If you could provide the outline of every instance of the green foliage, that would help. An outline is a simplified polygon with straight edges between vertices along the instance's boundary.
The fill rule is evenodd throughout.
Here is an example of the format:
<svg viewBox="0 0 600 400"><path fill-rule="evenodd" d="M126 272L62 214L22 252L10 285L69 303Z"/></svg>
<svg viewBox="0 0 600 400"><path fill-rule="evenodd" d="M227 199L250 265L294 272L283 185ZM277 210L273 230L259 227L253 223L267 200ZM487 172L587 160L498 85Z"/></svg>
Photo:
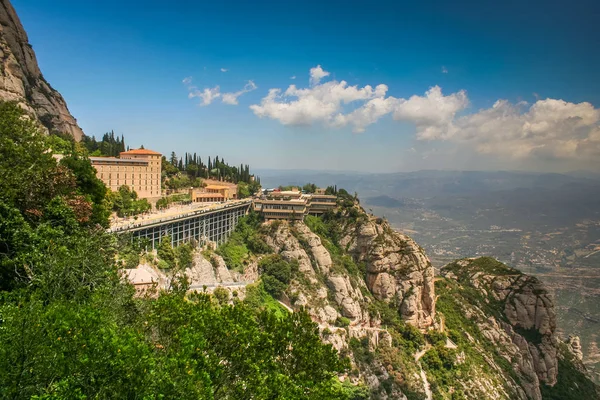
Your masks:
<svg viewBox="0 0 600 400"><path fill-rule="evenodd" d="M543 400L568 400L591 399L600 399L600 388L596 385L583 373L575 365L581 362L574 357L564 344L561 344L559 350L557 383L552 387L542 384L540 387Z"/></svg>
<svg viewBox="0 0 600 400"><path fill-rule="evenodd" d="M47 151L48 147L45 136L39 131L35 123L30 119L24 117L25 113L17 104L8 102L0 102L0 200L10 207L15 207L29 220L34 220L40 213L46 203L56 195L65 195L72 192L75 188L73 177L67 170L59 168L51 153Z"/></svg>
<svg viewBox="0 0 600 400"><path fill-rule="evenodd" d="M251 196L250 190L248 184L247 184L244 182L239 182L238 185L238 197L239 199L243 199Z"/></svg>
<svg viewBox="0 0 600 400"><path fill-rule="evenodd" d="M167 208L172 204L187 204L191 203L191 197L189 194L180 194L176 194L160 198L156 203L156 209L163 209Z"/></svg>
<svg viewBox="0 0 600 400"><path fill-rule="evenodd" d="M283 318L285 314L290 313L284 307L267 292L264 286L264 282L260 281L258 283L246 286L246 296L244 300L244 304L248 305L251 309L259 311L269 311L279 318Z"/></svg>
<svg viewBox="0 0 600 400"><path fill-rule="evenodd" d="M120 295L120 301L112 301L115 296L99 292L86 302L56 301L46 304L38 300L5 296L0 303L2 325L0 336L0 396L4 398L29 398L35 396L58 398L70 398L76 395L87 398L214 398L257 399L280 398L309 399L348 399L347 394L334 382L336 372L342 372L347 366L331 347L320 342L317 327L305 313L287 313L278 318L269 312L257 312L242 304L233 306L215 305L207 296L197 295L189 300L178 294L164 294L155 300L144 300L137 306L132 302L119 303L128 297Z"/></svg>
<svg viewBox="0 0 600 400"><path fill-rule="evenodd" d="M172 239L170 235L165 235L161 240L157 248L157 255L160 260L164 262L164 264L168 266L168 268L174 268L176 265L176 256L175 251L171 245Z"/></svg>
<svg viewBox="0 0 600 400"><path fill-rule="evenodd" d="M306 183L302 188L303 191L307 193L315 193L317 189L317 186L313 183Z"/></svg>
<svg viewBox="0 0 600 400"><path fill-rule="evenodd" d="M186 243L180 245L174 250L178 269L183 270L187 269L192 267L193 261L194 246L190 243Z"/></svg>
<svg viewBox="0 0 600 400"><path fill-rule="evenodd" d="M229 292L228 290L222 287L218 287L214 289L213 294L213 295L217 301L220 305L226 305L229 301L229 296L230 298Z"/></svg>
<svg viewBox="0 0 600 400"><path fill-rule="evenodd" d="M293 276L297 273L298 267L297 261L295 262L288 262L284 260L278 255L271 255L263 258L259 263L258 267L265 290L274 297L277 298L281 296L287 288Z"/></svg>
<svg viewBox="0 0 600 400"><path fill-rule="evenodd" d="M147 199L138 199L136 192L128 186L124 185L119 188L117 192L111 192L109 199L112 201L112 209L116 212L119 217L129 216L133 216L148 212L151 208L151 206Z"/></svg>
<svg viewBox="0 0 600 400"><path fill-rule="evenodd" d="M375 358L375 354L369 350L369 343L367 337L360 340L354 337L351 337L349 343L349 347L352 351L354 358L357 363L362 364L371 365Z"/></svg>
<svg viewBox="0 0 600 400"><path fill-rule="evenodd" d="M476 272L483 272L487 274L500 276L505 275L522 275L522 272L516 269L510 267L502 263L491 257L481 257L473 260L469 260L467 266L462 266L458 264L458 260L444 267L444 269L451 271L461 279L469 279L472 274Z"/></svg>
<svg viewBox="0 0 600 400"><path fill-rule="evenodd" d="M349 400L366 400L370 399L370 392L368 387L362 384L356 385L349 383L349 380L345 380L344 382L340 384L345 397Z"/></svg>
<svg viewBox="0 0 600 400"><path fill-rule="evenodd" d="M82 138L81 142L90 154L97 156L103 156L118 157L120 153L126 150L125 147L124 137L115 137L114 130L103 135L102 139L99 143L94 136L90 137L85 135Z"/></svg>
<svg viewBox="0 0 600 400"><path fill-rule="evenodd" d="M67 134L61 134L54 132L47 137L47 143L53 154L70 154L75 152L75 143L73 137Z"/></svg>
<svg viewBox="0 0 600 400"><path fill-rule="evenodd" d="M266 243L262 237L260 230L261 221L260 216L256 213L252 212L239 220L235 230L230 236L227 242L223 244L217 249L217 253L222 256L229 268L241 271L249 260L251 254L267 254L273 251Z"/></svg>
<svg viewBox="0 0 600 400"><path fill-rule="evenodd" d="M437 330L431 330L427 332L426 336L428 341L434 346L442 346L442 347L446 344L447 338L446 334Z"/></svg>
<svg viewBox="0 0 600 400"><path fill-rule="evenodd" d="M101 189L92 178L88 160L76 154L67 156L67 162L58 165L48 152L44 138L15 104L0 103L0 245L0 398L23 399L103 398L182 399L214 398L231 399L348 399L347 392L336 381L337 374L345 371L348 365L330 346L321 344L317 327L304 312L288 313L261 286L248 290L248 299L261 299L259 310L239 301L233 306L217 304L205 295L185 296L186 282L174 281L172 293L163 293L157 298L135 298L133 288L122 280L117 268L135 266L145 243L122 243L131 238L116 238L83 218L92 207L105 202ZM190 263L191 249L185 245L174 251L166 237L159 248L160 263L184 266ZM253 222L241 236L247 238L255 229ZM270 311L278 305L279 312Z"/></svg>

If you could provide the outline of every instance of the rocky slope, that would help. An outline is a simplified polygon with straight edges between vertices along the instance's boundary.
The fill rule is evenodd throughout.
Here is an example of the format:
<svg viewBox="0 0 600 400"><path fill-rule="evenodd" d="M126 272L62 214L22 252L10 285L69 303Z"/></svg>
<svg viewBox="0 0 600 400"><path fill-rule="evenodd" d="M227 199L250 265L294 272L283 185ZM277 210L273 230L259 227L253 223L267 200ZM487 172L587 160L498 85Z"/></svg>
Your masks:
<svg viewBox="0 0 600 400"><path fill-rule="evenodd" d="M72 115L71 115L63 98L44 78L39 68L34 51L28 41L27 35L16 13L9 0L0 0L0 99L8 101L15 101L25 109L33 116L50 132L57 132L71 134L77 141L82 138L83 132Z"/></svg>
<svg viewBox="0 0 600 400"><path fill-rule="evenodd" d="M487 362L503 385L508 398L532 399L553 398L598 398L597 389L586 376L586 372L581 361L581 348L578 338L571 337L563 343L556 335L556 318L553 301L543 283L534 277L522 273L490 258L459 260L442 268L441 273L446 279L439 281L437 286L440 297L438 302L444 327L456 336L462 330L467 343L489 356ZM467 386L466 382L459 379L456 381Z"/></svg>
<svg viewBox="0 0 600 400"><path fill-rule="evenodd" d="M556 318L552 299L540 281L489 258L459 260L442 269L443 277L434 277L433 267L421 248L409 237L392 229L386 220L366 214L355 199L343 198L336 212L320 217L306 217L305 221L260 223L254 215L254 222L241 224L228 243L218 249L196 254L192 268L185 272L191 284L197 288L207 284L210 292L220 284L231 292L230 300L253 297L252 303L283 312L306 310L319 327L323 340L351 359L352 369L341 379L368 393L367 397L356 395L355 399L599 399L597 388L589 379L581 360L581 345L575 336L562 341L556 335ZM251 283L243 289L230 283ZM227 268L228 260L235 264L236 268Z"/></svg>

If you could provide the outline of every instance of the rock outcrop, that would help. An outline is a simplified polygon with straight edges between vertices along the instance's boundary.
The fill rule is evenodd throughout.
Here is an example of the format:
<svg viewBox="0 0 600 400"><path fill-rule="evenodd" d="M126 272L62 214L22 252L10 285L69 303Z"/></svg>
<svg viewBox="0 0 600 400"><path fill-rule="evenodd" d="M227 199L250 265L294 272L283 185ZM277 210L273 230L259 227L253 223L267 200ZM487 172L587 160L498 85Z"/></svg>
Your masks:
<svg viewBox="0 0 600 400"><path fill-rule="evenodd" d="M492 342L505 358L512 361L514 369L522 376L521 386L529 399L542 399L540 385L552 386L556 384L558 373L558 340L556 334L556 316L553 302L544 285L534 277L526 275L489 258L459 260L441 269L442 275L459 283L477 290L483 302L475 307L464 310L476 323L483 336Z"/></svg>
<svg viewBox="0 0 600 400"><path fill-rule="evenodd" d="M26 33L16 13L9 0L0 0L0 99L7 101L14 101L36 118L47 131L71 134L77 140L81 140L83 132L69 111L64 99L44 78L39 68L35 54L30 44Z"/></svg>
<svg viewBox="0 0 600 400"><path fill-rule="evenodd" d="M342 246L360 262L366 263L367 276L366 282L369 289L377 299L398 305L402 318L411 324L422 329L432 326L435 313L434 276L434 269L424 252L411 238L392 229L387 221L372 217L362 223L350 227L341 241Z"/></svg>

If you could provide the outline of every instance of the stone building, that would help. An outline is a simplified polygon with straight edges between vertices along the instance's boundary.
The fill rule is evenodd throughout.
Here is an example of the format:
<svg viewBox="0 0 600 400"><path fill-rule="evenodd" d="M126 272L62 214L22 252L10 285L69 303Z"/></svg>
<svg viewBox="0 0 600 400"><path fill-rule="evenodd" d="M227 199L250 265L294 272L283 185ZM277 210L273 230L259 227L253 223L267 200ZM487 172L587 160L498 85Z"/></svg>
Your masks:
<svg viewBox="0 0 600 400"><path fill-rule="evenodd" d="M192 202L209 203L219 202L231 200L236 200L238 197L238 189L237 185L233 183L211 180L204 180L205 187L199 188L193 188L189 189L190 198Z"/></svg>
<svg viewBox="0 0 600 400"><path fill-rule="evenodd" d="M136 149L120 153L120 158L110 157L90 157L91 163L97 171L97 177L103 181L112 191L117 191L120 187L124 185L128 186L136 192L140 198L147 198L149 199L161 197L161 154L152 150L142 149Z"/></svg>

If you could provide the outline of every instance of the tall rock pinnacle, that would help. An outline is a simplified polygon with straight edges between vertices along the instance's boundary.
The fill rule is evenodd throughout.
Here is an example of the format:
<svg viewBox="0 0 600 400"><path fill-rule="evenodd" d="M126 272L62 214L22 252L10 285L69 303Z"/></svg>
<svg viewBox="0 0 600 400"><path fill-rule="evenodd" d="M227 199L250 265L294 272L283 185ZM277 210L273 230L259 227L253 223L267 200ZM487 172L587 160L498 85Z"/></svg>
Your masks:
<svg viewBox="0 0 600 400"><path fill-rule="evenodd" d="M50 132L68 133L78 140L82 138L83 132L69 111L64 99L44 78L38 66L35 54L30 44L26 33L14 9L9 0L0 0L0 99L8 101L16 101L25 109L37 118L42 125Z"/></svg>

